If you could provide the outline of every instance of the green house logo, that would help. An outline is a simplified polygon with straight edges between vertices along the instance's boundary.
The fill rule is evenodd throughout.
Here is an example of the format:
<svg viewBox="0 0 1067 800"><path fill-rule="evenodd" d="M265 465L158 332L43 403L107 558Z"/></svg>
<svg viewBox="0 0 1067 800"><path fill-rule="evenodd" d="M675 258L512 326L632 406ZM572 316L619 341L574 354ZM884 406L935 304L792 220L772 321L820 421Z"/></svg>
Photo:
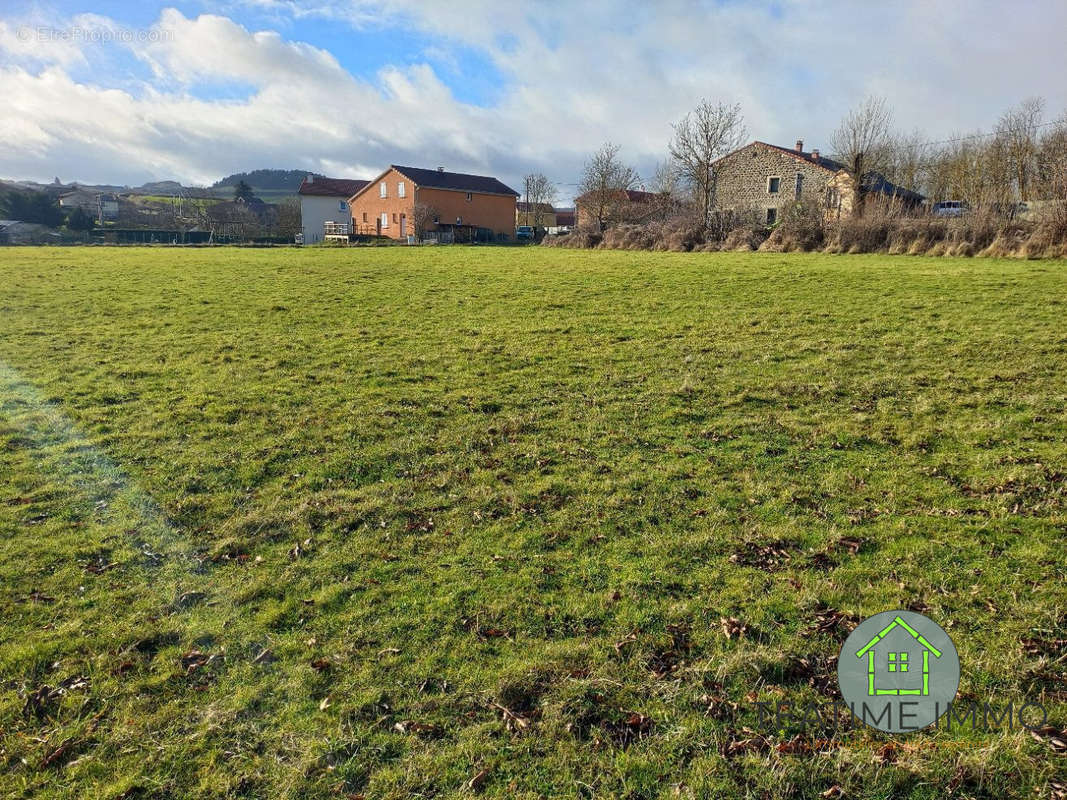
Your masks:
<svg viewBox="0 0 1067 800"><path fill-rule="evenodd" d="M863 621L847 638L838 658L838 678L843 698L853 714L864 723L883 731L897 733L920 729L935 722L948 708L958 688L960 670L957 651L947 633L931 619L915 612L901 610L882 612Z"/></svg>
<svg viewBox="0 0 1067 800"><path fill-rule="evenodd" d="M872 637L856 654L857 659L866 657L868 681L868 696L929 696L930 657L940 659L943 653L934 646L921 634L897 614L891 623ZM909 672L909 658L910 654L909 650L894 651L886 647L881 648L885 656L880 665L877 645L898 627L910 634L921 648L922 663L921 680L911 687L894 686L890 688L878 688L878 671L883 668L886 673L896 673L900 676ZM911 675L916 675L917 670L913 670Z"/></svg>

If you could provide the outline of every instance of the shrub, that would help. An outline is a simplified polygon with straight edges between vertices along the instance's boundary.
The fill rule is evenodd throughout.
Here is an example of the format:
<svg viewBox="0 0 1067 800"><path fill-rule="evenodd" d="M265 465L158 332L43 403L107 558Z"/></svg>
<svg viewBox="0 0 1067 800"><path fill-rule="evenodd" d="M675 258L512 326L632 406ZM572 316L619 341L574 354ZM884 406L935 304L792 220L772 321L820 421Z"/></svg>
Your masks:
<svg viewBox="0 0 1067 800"><path fill-rule="evenodd" d="M823 245L825 237L826 227L825 217L822 209L816 205L798 203L784 212L781 221L770 233L768 237L759 247L760 251L781 252L806 251L815 250Z"/></svg>

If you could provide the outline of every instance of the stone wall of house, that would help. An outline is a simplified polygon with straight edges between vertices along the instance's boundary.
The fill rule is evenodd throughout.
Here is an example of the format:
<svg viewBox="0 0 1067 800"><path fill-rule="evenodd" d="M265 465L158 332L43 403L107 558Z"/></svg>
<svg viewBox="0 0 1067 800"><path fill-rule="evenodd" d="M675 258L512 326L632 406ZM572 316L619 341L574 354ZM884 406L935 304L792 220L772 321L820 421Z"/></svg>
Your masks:
<svg viewBox="0 0 1067 800"><path fill-rule="evenodd" d="M755 210L766 218L768 209L775 209L777 218L781 218L781 209L797 201L797 175L801 175L800 199L821 205L825 205L828 183L834 178L834 172L816 165L810 160L782 149L768 146L757 142L735 152L718 162L715 204L716 210L746 211ZM770 180L773 176L780 179L777 193L771 192Z"/></svg>

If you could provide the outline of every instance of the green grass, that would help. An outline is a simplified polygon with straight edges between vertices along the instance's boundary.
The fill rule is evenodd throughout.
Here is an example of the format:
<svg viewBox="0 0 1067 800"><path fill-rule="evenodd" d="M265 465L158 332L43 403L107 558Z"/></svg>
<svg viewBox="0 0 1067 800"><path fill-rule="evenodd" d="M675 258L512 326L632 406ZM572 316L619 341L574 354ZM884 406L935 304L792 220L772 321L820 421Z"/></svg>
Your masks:
<svg viewBox="0 0 1067 800"><path fill-rule="evenodd" d="M1067 263L807 255L669 254L478 248L243 250L8 249L0 249L0 789L3 797L363 797L813 797L887 798L1046 797L1065 765L1052 737L1023 731L929 732L893 738L866 729L804 737L759 726L753 702L832 698L836 652L857 619L891 608L923 609L953 635L963 665L962 698L1043 702L1054 727L1067 723L1066 637Z"/></svg>

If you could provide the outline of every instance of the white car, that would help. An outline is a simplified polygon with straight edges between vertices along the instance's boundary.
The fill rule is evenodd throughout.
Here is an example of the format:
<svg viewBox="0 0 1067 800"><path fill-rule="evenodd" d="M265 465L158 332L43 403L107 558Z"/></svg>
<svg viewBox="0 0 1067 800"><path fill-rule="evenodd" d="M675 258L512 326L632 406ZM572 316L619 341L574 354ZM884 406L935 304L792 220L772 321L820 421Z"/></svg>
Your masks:
<svg viewBox="0 0 1067 800"><path fill-rule="evenodd" d="M965 203L961 201L945 201L934 204L932 211L932 216L943 217L960 217L964 215L967 209Z"/></svg>

